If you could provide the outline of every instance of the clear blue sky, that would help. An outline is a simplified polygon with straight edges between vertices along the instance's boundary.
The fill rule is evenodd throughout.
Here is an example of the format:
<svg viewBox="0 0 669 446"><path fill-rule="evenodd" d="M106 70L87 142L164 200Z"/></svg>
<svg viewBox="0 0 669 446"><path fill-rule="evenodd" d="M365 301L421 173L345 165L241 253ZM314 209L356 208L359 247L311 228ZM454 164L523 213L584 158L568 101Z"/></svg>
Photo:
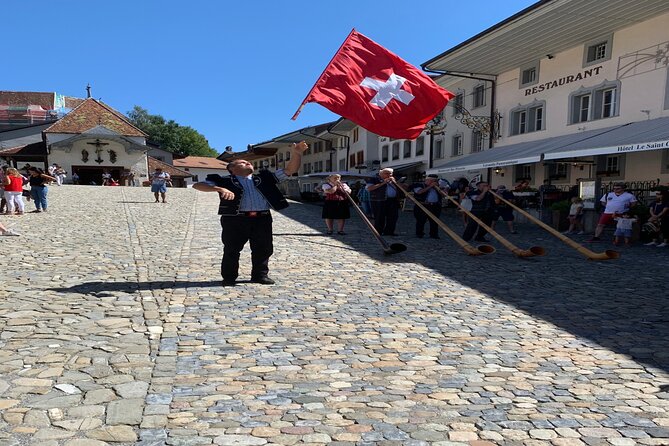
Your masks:
<svg viewBox="0 0 669 446"><path fill-rule="evenodd" d="M139 105L156 114L194 128L205 136L219 153L229 144L236 151L244 151L248 144L261 142L303 127L337 119L335 115L316 104L308 104L295 122L289 119L353 27L416 66L532 4L535 0L400 1L396 0L373 1L365 0L312 1L136 0L93 1L87 0L3 1L1 12L4 42L0 63L0 90L25 91L53 91L70 96L85 97L86 83L92 84L92 95L124 113Z"/></svg>

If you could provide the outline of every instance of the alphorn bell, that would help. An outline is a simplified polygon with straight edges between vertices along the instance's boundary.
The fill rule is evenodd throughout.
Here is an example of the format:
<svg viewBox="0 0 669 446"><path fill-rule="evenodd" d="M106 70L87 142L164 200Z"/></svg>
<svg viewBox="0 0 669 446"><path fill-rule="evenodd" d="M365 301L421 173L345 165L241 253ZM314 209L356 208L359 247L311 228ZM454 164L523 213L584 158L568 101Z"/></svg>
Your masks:
<svg viewBox="0 0 669 446"><path fill-rule="evenodd" d="M401 190L407 199L409 199L417 206L431 219L440 226L440 228L471 256L476 256L484 254L490 254L495 252L495 248L491 245L483 244L475 248L459 236L442 221L433 214L421 203L414 197L393 181L397 189Z"/></svg>
<svg viewBox="0 0 669 446"><path fill-rule="evenodd" d="M534 246L526 250L521 249L516 246L491 228L469 211L465 209L462 205L440 189L437 189L440 194L448 199L452 203L453 203L467 215L468 217L473 219L476 223L482 227L516 256L522 258L545 255L545 249L538 246Z"/></svg>
<svg viewBox="0 0 669 446"><path fill-rule="evenodd" d="M405 251L407 249L406 245L399 243L388 244L379 233L364 213L348 193L343 188L339 188L346 196L349 201L372 233L373 235L382 246L385 255L390 255Z"/></svg>
<svg viewBox="0 0 669 446"><path fill-rule="evenodd" d="M567 237L525 211L497 194L491 191L492 195L509 205L527 218L564 242L585 256L590 260L599 260L616 259L620 257L620 253L613 250L607 250L602 253L596 253Z"/></svg>

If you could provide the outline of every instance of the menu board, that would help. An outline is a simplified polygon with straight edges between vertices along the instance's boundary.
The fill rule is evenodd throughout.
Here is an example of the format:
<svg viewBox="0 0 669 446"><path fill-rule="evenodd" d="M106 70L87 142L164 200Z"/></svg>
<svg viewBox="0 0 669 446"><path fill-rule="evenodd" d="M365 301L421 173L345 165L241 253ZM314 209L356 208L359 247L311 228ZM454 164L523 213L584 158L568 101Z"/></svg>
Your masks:
<svg viewBox="0 0 669 446"><path fill-rule="evenodd" d="M579 186L579 196L584 202L584 208L589 209L594 209L597 198L596 195L596 180L586 180L584 181L580 181Z"/></svg>

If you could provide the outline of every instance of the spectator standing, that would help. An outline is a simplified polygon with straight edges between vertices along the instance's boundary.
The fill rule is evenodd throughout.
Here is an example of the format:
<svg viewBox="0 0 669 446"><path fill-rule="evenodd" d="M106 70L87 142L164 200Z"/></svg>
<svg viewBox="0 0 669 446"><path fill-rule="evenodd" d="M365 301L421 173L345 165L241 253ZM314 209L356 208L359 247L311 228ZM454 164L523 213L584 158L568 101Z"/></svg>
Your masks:
<svg viewBox="0 0 669 446"><path fill-rule="evenodd" d="M154 194L156 204L159 202L159 194L163 203L166 203L166 199L167 185L170 180L170 176L167 172L163 172L162 168L156 167L154 172L151 176L151 192L155 193Z"/></svg>
<svg viewBox="0 0 669 446"><path fill-rule="evenodd" d="M579 197L573 197L571 200L571 204L569 212L568 219L570 223L569 229L563 233L567 235L572 234L577 234L581 235L584 233L583 229L582 220L583 216L584 208L583 200Z"/></svg>
<svg viewBox="0 0 669 446"><path fill-rule="evenodd" d="M43 211L46 212L48 207L47 197L48 191L48 183L55 180L55 178L46 174L40 169L36 167L29 167L29 183L31 187L31 196L37 209L33 212L39 213Z"/></svg>
<svg viewBox="0 0 669 446"><path fill-rule="evenodd" d="M600 241L600 237L606 225L610 224L614 222L615 214L621 214L629 210L637 204L637 198L632 194L625 191L625 183L614 183L613 192L606 193L600 200L601 204L605 207L604 211L600 217L593 237L588 242L596 242Z"/></svg>
<svg viewBox="0 0 669 446"><path fill-rule="evenodd" d="M373 218L372 208L370 198L370 194L366 187L365 183L363 182L360 187L357 195L358 201L363 212L368 218Z"/></svg>
<svg viewBox="0 0 669 446"><path fill-rule="evenodd" d="M79 175L75 172L73 172L72 176L72 180L73 184L78 185L79 183Z"/></svg>
<svg viewBox="0 0 669 446"><path fill-rule="evenodd" d="M662 248L669 246L669 190L664 190L662 191L656 191L655 196L656 201L650 206L650 215L649 222L653 223L659 230L654 235L654 239L645 245L648 246L656 246Z"/></svg>
<svg viewBox="0 0 669 446"><path fill-rule="evenodd" d="M66 176L66 172L60 165L56 164L54 164L55 167L53 176L56 178L56 185L61 186Z"/></svg>
<svg viewBox="0 0 669 446"><path fill-rule="evenodd" d="M4 184L4 196L7 202L7 209L6 214L10 215L15 213L18 215L24 214L24 204L22 196L23 186L23 177L16 168L11 167L7 169Z"/></svg>
<svg viewBox="0 0 669 446"><path fill-rule="evenodd" d="M6 172L9 166L5 165L0 169L0 213L5 213L7 206L7 200L5 199L4 190L6 176Z"/></svg>
<svg viewBox="0 0 669 446"><path fill-rule="evenodd" d="M638 221L638 217L631 215L629 211L626 211L621 214L617 214L613 219L617 222L616 229L614 236L614 245L619 245L621 236L624 240L625 246L631 246L631 241L634 223Z"/></svg>

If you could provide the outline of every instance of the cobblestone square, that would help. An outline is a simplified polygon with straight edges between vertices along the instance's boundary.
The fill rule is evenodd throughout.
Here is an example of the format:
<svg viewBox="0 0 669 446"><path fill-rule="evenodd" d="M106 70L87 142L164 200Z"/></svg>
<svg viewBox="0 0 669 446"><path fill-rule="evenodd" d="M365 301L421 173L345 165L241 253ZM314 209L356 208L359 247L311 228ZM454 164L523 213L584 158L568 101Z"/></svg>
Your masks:
<svg viewBox="0 0 669 446"><path fill-rule="evenodd" d="M355 214L349 222L346 236L326 236L318 205L294 203L283 212L274 212L275 252L269 265L274 287L244 282L235 287L220 287L221 242L216 195L170 188L167 204L155 203L147 188L65 186L49 188L49 213L2 217L2 222L22 233L21 237L1 237L0 336L0 446L197 445L329 444L334 445L668 445L669 441L669 296L666 285L669 250L639 246L623 250L621 259L594 263L533 225L523 224L508 238L521 247L540 245L548 250L545 258L519 259L495 242L496 254L470 258L442 232L440 240L413 238L414 217L407 212L400 216L400 236L392 240L409 246L405 253L387 257ZM250 280L249 248L242 255L240 279ZM445 220L458 234L463 230L460 220L449 215ZM606 242L589 246L597 252L611 246Z"/></svg>

